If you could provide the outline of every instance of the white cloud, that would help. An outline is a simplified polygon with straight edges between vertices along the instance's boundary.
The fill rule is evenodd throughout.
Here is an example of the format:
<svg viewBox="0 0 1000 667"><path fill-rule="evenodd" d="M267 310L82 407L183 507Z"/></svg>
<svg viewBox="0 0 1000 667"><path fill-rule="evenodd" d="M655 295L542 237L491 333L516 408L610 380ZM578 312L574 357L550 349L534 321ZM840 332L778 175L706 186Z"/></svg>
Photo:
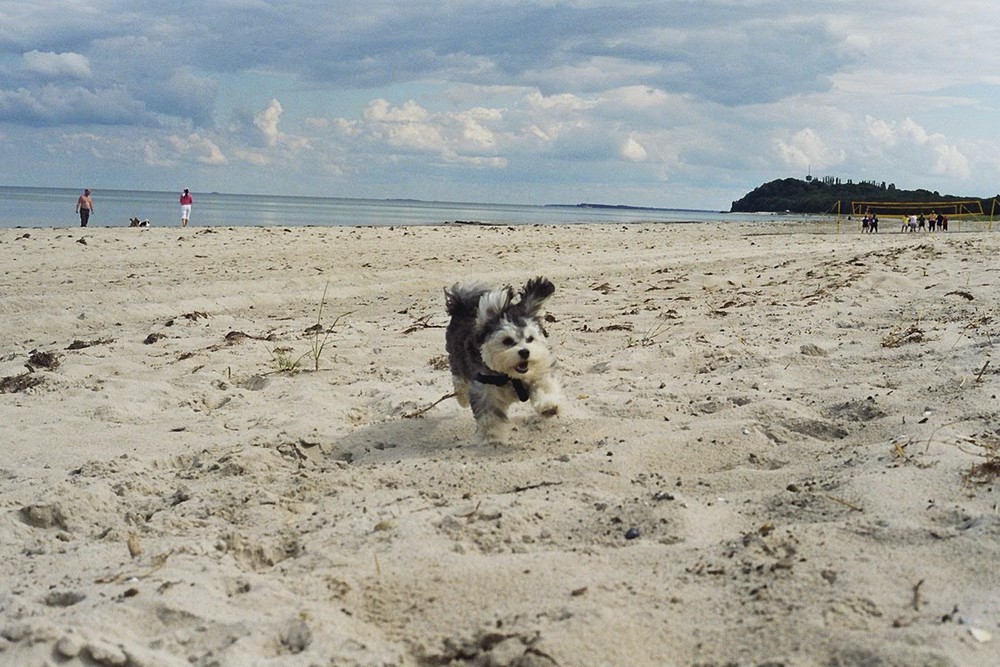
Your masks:
<svg viewBox="0 0 1000 667"><path fill-rule="evenodd" d="M394 106L385 99L376 99L369 102L359 120L339 118L332 123L332 127L337 128L344 138L355 139L363 137L381 144L392 150L435 155L446 163L498 169L507 166L507 158L491 155L482 155L483 151L491 151L498 146L498 136L489 125L500 124L504 119L502 110L477 107L461 111L432 113L414 101L409 100L399 106Z"/></svg>
<svg viewBox="0 0 1000 667"><path fill-rule="evenodd" d="M811 167L828 168L842 162L846 156L843 149L833 148L827 145L814 129L804 128L793 135L789 141L778 140L776 143L778 154L785 165L801 170Z"/></svg>
<svg viewBox="0 0 1000 667"><path fill-rule="evenodd" d="M902 151L909 159L930 169L932 173L963 180L972 177L972 166L970 160L957 145L950 143L943 133L932 133L908 116L897 122L868 116L865 120L865 126L870 137L878 144L887 149Z"/></svg>
<svg viewBox="0 0 1000 667"><path fill-rule="evenodd" d="M866 116L864 122L870 137L877 143L881 145L890 147L896 144L897 140L897 135L894 123L883 119L874 118L870 116Z"/></svg>
<svg viewBox="0 0 1000 667"><path fill-rule="evenodd" d="M0 90L0 113L7 122L44 126L64 124L71 125L109 125L141 122L144 117L141 103L127 96L126 92L119 89L107 90L95 90L79 85L58 85L54 82L32 88L22 87L12 91Z"/></svg>
<svg viewBox="0 0 1000 667"><path fill-rule="evenodd" d="M370 102L364 112L365 118L376 123L406 125L426 122L430 114L413 100L406 101L402 106L394 107L386 99L375 99Z"/></svg>
<svg viewBox="0 0 1000 667"><path fill-rule="evenodd" d="M283 133L278 126L285 109L277 99L272 99L265 108L254 116L253 123L263 136L267 146L273 148L279 146L293 152L310 148L310 144L307 138ZM247 160L254 164L255 157Z"/></svg>
<svg viewBox="0 0 1000 667"><path fill-rule="evenodd" d="M870 137L881 145L891 147L905 141L918 145L925 145L929 143L938 143L944 139L943 135L927 133L927 130L908 116L898 121L874 118L870 116L866 116L864 121L865 127Z"/></svg>
<svg viewBox="0 0 1000 667"><path fill-rule="evenodd" d="M225 164L229 162L217 144L209 138L203 137L197 133L191 133L186 136L172 135L166 137L167 143L179 154L184 156L194 155L196 160L203 164L216 166Z"/></svg>
<svg viewBox="0 0 1000 667"><path fill-rule="evenodd" d="M90 64L88 58L80 54L71 52L58 53L33 50L22 55L24 70L49 78L59 78L63 77L77 79L89 79L92 75Z"/></svg>
<svg viewBox="0 0 1000 667"><path fill-rule="evenodd" d="M393 107L385 100L379 99L371 102L365 110L364 115L368 130L371 135L385 141L391 146L401 149L441 153L447 149L442 128L429 121L430 116L426 110L411 100L398 107Z"/></svg>
<svg viewBox="0 0 1000 667"><path fill-rule="evenodd" d="M280 136L278 125L283 109L279 101L273 98L266 108L254 116L254 124L261 132L264 135L267 145L272 146L276 145Z"/></svg>
<svg viewBox="0 0 1000 667"><path fill-rule="evenodd" d="M910 117L906 117L903 121L898 124L899 131L902 136L907 137L916 143L922 145L927 143L933 139L925 129L915 122Z"/></svg>
<svg viewBox="0 0 1000 667"><path fill-rule="evenodd" d="M460 123L462 136L469 144L485 149L490 149L497 146L497 135L487 127L487 124L501 121L503 116L500 110L477 107L457 114L456 119Z"/></svg>
<svg viewBox="0 0 1000 667"><path fill-rule="evenodd" d="M647 153L644 147L633 137L629 136L625 141L621 149L621 155L624 159L635 162L639 162L646 159Z"/></svg>
<svg viewBox="0 0 1000 667"><path fill-rule="evenodd" d="M971 166L968 159L956 146L950 145L939 145L934 148L936 156L933 168L933 173L947 175L962 179L967 179L971 174Z"/></svg>
<svg viewBox="0 0 1000 667"><path fill-rule="evenodd" d="M536 90L526 95L523 100L525 105L530 108L552 112L555 111L564 113L584 111L596 107L596 101L585 99L573 94L566 93L545 96Z"/></svg>

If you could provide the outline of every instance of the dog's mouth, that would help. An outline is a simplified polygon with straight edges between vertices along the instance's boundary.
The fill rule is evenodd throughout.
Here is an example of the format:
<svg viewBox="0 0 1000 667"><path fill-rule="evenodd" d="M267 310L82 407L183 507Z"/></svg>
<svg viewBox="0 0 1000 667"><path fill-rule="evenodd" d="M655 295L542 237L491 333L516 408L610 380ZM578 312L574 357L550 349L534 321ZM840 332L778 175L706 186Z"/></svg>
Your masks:
<svg viewBox="0 0 1000 667"><path fill-rule="evenodd" d="M515 370L519 373L523 374L527 373L529 369L529 365L528 361L523 361L515 366Z"/></svg>

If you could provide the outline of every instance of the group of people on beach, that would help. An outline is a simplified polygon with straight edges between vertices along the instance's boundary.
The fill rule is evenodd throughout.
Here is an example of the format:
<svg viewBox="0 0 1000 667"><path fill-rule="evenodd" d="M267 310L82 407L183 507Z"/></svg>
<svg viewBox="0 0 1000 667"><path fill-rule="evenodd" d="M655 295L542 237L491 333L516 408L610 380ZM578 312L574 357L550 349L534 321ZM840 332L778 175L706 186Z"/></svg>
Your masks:
<svg viewBox="0 0 1000 667"><path fill-rule="evenodd" d="M901 232L932 231L948 231L948 220L947 216L932 211L929 217L925 217L923 213L902 216ZM865 213L861 223L861 233L878 233L879 218L876 213Z"/></svg>
<svg viewBox="0 0 1000 667"><path fill-rule="evenodd" d="M862 220L862 233L878 233L878 222L879 222L877 214L870 214L866 213Z"/></svg>
<svg viewBox="0 0 1000 667"><path fill-rule="evenodd" d="M948 231L948 217L940 213L936 213L932 211L930 216L925 217L922 211L919 215L913 214L903 217L901 228L901 232L905 232L928 231L932 232L936 230L944 231Z"/></svg>
<svg viewBox="0 0 1000 667"><path fill-rule="evenodd" d="M80 227L87 227L89 222L90 217L94 212L94 204L91 191L90 189L84 189L83 193L79 196L76 205L76 211L80 217ZM186 227L190 219L193 202L193 197L188 188L184 188L180 196L179 201L181 208L181 227ZM132 226L146 226L133 224Z"/></svg>

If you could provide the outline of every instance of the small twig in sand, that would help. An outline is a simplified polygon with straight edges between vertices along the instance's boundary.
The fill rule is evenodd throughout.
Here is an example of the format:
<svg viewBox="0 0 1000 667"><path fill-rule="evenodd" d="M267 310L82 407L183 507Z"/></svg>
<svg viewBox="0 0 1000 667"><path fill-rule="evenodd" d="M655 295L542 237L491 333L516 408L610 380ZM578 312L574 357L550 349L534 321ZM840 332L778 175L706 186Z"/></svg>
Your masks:
<svg viewBox="0 0 1000 667"><path fill-rule="evenodd" d="M958 338L955 341L952 346L948 349L947 353L943 356L941 361L934 369L935 373L936 372L941 369L941 368L945 363L949 354L953 352L960 342L965 338L964 334L959 334Z"/></svg>
<svg viewBox="0 0 1000 667"><path fill-rule="evenodd" d="M912 606L914 610L919 612L922 601L920 590L925 580L921 579L914 585L913 589L913 593Z"/></svg>
<svg viewBox="0 0 1000 667"><path fill-rule="evenodd" d="M445 325L441 324L430 324L430 318L434 316L430 314L418 318L414 318L413 322L407 328L402 331L403 336L419 330L433 328L445 328Z"/></svg>
<svg viewBox="0 0 1000 667"><path fill-rule="evenodd" d="M977 375L975 381L978 383L982 381L982 377L985 372L990 364L990 360L987 360L982 368Z"/></svg>
<svg viewBox="0 0 1000 667"><path fill-rule="evenodd" d="M830 500L840 504L854 511L861 512L865 511L860 507L848 501L829 494L823 494L823 496Z"/></svg>
<svg viewBox="0 0 1000 667"><path fill-rule="evenodd" d="M538 483L522 486L515 487L513 490L514 493L518 493L523 492L529 490L551 486L556 486L561 484L561 482L544 481Z"/></svg>
<svg viewBox="0 0 1000 667"><path fill-rule="evenodd" d="M968 419L957 419L952 421L941 424L934 429L927 441L924 451L926 453L929 449L932 442L938 432L944 428L961 422L968 421Z"/></svg>
<svg viewBox="0 0 1000 667"><path fill-rule="evenodd" d="M430 405L412 412L403 414L402 418L415 418L427 412L442 402L457 395L453 392L443 396Z"/></svg>

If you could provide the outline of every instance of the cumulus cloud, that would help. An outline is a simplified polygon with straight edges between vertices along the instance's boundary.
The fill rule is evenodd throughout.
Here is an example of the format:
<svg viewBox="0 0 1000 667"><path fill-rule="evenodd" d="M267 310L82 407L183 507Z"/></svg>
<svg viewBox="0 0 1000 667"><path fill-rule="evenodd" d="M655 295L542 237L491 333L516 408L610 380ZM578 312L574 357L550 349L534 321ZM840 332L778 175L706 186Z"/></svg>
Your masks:
<svg viewBox="0 0 1000 667"><path fill-rule="evenodd" d="M647 153L644 147L634 137L630 136L626 138L621 150L621 154L624 159L635 162L639 162L646 159Z"/></svg>
<svg viewBox="0 0 1000 667"><path fill-rule="evenodd" d="M309 140L303 137L286 134L279 129L279 125L284 109L281 103L276 99L272 99L263 110L254 115L253 124L262 135L267 146L273 148L280 146L284 149L294 151L310 148Z"/></svg>
<svg viewBox="0 0 1000 667"><path fill-rule="evenodd" d="M793 134L789 141L780 140L776 142L778 154L785 165L793 167L801 171L811 166L825 168L841 163L845 157L845 150L827 145L815 130L807 127Z"/></svg>
<svg viewBox="0 0 1000 667"><path fill-rule="evenodd" d="M935 158L933 168L934 173L947 175L963 179L968 178L971 174L971 166L967 157L955 145L939 145L934 148Z"/></svg>
<svg viewBox="0 0 1000 667"><path fill-rule="evenodd" d="M490 168L504 168L508 162L505 158L481 153L497 148L498 138L491 125L502 123L503 115L500 110L477 107L461 111L432 113L412 99L396 107L384 99L374 99L367 104L360 119L354 121L342 118L336 120L333 125L346 138L364 137L369 141L381 143L390 148L408 153L421 153L435 155L446 163L459 164Z"/></svg>
<svg viewBox="0 0 1000 667"><path fill-rule="evenodd" d="M908 116L898 121L879 119L869 116L865 117L865 126L871 138L884 146L894 146L903 141L908 141L918 145L937 144L944 141L944 135L930 133L922 126Z"/></svg>
<svg viewBox="0 0 1000 667"><path fill-rule="evenodd" d="M370 135L384 140L394 147L419 151L444 152L447 148L441 126L428 121L431 116L422 106L411 100L396 108L384 99L372 100L364 111L364 116Z"/></svg>
<svg viewBox="0 0 1000 667"><path fill-rule="evenodd" d="M864 123L870 138L880 145L885 146L894 146L897 140L897 135L894 122L875 118L866 115Z"/></svg>
<svg viewBox="0 0 1000 667"><path fill-rule="evenodd" d="M589 100L571 93L566 93L550 95L544 95L539 91L533 90L524 97L523 102L527 107L551 112L555 111L564 113L584 111L596 107L597 101Z"/></svg>
<svg viewBox="0 0 1000 667"><path fill-rule="evenodd" d="M384 99L376 99L369 103L364 112L364 116L368 119L378 123L392 123L405 124L422 123L429 117L429 113L413 100L408 100L401 106L393 107L390 102Z"/></svg>
<svg viewBox="0 0 1000 667"><path fill-rule="evenodd" d="M59 78L63 77L75 79L89 79L92 75L89 60L81 54L69 52L64 53L44 52L33 50L22 55L24 70L49 78Z"/></svg>
<svg viewBox="0 0 1000 667"><path fill-rule="evenodd" d="M197 133L191 133L185 136L171 135L166 138L167 143L181 156L187 156L192 155L199 163L216 166L225 164L229 162L217 144L207 137L203 137Z"/></svg>
<svg viewBox="0 0 1000 667"><path fill-rule="evenodd" d="M33 88L20 87L16 90L0 90L0 115L9 123L22 123L27 125L44 126L63 124L91 124L102 125L132 123L140 123L144 117L144 106L121 90L103 90L97 91L77 85L69 86L47 84Z"/></svg>
<svg viewBox="0 0 1000 667"><path fill-rule="evenodd" d="M499 123L502 119L502 112L496 109L478 107L456 114L455 118L460 128L461 135L467 145L475 146L484 149L491 149L497 147L498 142L496 133L487 126L492 123Z"/></svg>
<svg viewBox="0 0 1000 667"><path fill-rule="evenodd" d="M267 145L272 146L276 145L280 136L278 125L283 109L279 101L273 98L266 108L254 116L254 124L261 132L264 135Z"/></svg>
<svg viewBox="0 0 1000 667"><path fill-rule="evenodd" d="M972 167L969 159L956 144L950 143L944 134L930 132L910 117L906 117L899 121L879 119L868 116L865 120L865 127L871 139L886 149L905 150L909 147L918 148L926 152L914 154L913 159L929 167L932 173L960 179L968 179L972 174Z"/></svg>

